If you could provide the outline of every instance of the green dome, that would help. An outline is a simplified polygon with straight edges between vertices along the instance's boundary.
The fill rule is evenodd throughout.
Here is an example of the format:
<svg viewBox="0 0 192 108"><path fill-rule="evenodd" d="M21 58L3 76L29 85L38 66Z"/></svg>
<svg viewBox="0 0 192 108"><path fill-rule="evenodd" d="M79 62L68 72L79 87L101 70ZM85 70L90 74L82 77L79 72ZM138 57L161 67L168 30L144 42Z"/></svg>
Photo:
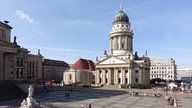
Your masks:
<svg viewBox="0 0 192 108"><path fill-rule="evenodd" d="M129 23L129 21L128 17L123 11L119 11L119 12L115 17L113 23L120 22L125 22Z"/></svg>

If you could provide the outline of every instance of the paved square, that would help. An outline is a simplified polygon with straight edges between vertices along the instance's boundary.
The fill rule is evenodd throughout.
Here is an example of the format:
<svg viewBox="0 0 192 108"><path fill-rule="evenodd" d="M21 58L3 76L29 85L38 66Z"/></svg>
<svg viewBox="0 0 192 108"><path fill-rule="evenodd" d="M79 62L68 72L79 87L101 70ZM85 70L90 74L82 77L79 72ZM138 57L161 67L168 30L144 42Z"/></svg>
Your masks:
<svg viewBox="0 0 192 108"><path fill-rule="evenodd" d="M88 107L89 104L91 104L92 108L174 108L173 106L169 105L167 105L167 103L164 97L165 91L160 92L164 95L160 97L155 97L153 93L157 93L151 89L143 90L123 89L117 89L97 88L74 88L72 92L69 93L69 98L66 98L66 97L65 93L70 92L65 89L61 88L61 89L47 93L41 93L41 94L34 97L37 101L38 102L46 102L52 104L52 107L59 108L81 108L81 105L84 104L84 108ZM178 107L181 108L190 108L191 105L192 107L191 99L192 101L192 97L191 93L186 94L178 93L170 93L172 92L168 93L172 96L174 96L178 97ZM0 102L0 107L11 106L19 106L22 101L22 99L18 99L20 100L16 100L4 102ZM137 96L129 95L128 91L132 90L139 93L139 95ZM148 94L148 96L143 96L144 92Z"/></svg>

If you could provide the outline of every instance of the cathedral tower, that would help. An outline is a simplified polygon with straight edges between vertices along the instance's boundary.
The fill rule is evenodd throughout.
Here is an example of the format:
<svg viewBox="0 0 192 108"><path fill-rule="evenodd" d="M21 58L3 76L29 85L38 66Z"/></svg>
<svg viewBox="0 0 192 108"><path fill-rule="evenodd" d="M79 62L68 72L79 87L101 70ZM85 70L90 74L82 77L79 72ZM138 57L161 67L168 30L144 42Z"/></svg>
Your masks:
<svg viewBox="0 0 192 108"><path fill-rule="evenodd" d="M120 9L119 13L115 16L112 26L112 29L110 33L110 53L113 55L117 55L121 56L122 55L126 55L133 51L133 41L132 43L133 37L133 33L131 29L131 24L130 24L128 16L124 13L122 9L122 5L120 5Z"/></svg>

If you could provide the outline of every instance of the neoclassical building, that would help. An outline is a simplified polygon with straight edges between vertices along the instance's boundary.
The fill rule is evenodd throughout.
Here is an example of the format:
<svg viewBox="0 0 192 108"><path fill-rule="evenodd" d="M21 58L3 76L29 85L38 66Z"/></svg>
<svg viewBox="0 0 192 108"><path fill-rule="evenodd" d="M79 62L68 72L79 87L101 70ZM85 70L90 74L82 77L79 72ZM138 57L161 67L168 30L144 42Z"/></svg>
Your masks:
<svg viewBox="0 0 192 108"><path fill-rule="evenodd" d="M14 40L15 41L11 42L11 31L12 27L8 25L8 21L1 22L0 20L0 81L15 80L13 81L20 80L29 80L27 79L34 80L41 80L43 75L42 70L42 60L43 56L39 53L41 52L39 50L37 55L31 54L30 53L27 49L22 47L18 45L16 40L16 36L15 35Z"/></svg>
<svg viewBox="0 0 192 108"><path fill-rule="evenodd" d="M147 56L147 51L143 57L139 57L136 51L134 54L133 49L133 37L134 33L131 29L131 25L128 18L127 14L123 12L122 7L123 6L120 6L120 10L115 17L113 22L112 25L112 29L109 36L110 46L110 52L108 55L106 50L99 60L97 57L96 64L96 68L95 83L97 84L116 85L127 84L138 83L149 82L150 78L150 60Z"/></svg>

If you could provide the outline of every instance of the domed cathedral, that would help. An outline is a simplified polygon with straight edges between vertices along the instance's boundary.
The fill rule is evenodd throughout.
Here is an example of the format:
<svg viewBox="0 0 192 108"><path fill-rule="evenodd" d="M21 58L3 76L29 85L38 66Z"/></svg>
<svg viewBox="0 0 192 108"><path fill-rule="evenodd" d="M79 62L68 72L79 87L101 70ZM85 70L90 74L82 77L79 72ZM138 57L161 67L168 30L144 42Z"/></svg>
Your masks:
<svg viewBox="0 0 192 108"><path fill-rule="evenodd" d="M104 53L101 57L96 59L96 71L95 82L96 84L111 85L117 85L137 83L149 82L150 74L150 60L147 56L147 50L145 53L142 57L138 57L137 52L133 53L133 37L134 33L131 29L131 25L129 21L129 19L127 15L122 9L122 5L120 5L120 10L115 17L114 20L112 24L112 29L109 36L110 38L110 52L108 55L106 50Z"/></svg>

